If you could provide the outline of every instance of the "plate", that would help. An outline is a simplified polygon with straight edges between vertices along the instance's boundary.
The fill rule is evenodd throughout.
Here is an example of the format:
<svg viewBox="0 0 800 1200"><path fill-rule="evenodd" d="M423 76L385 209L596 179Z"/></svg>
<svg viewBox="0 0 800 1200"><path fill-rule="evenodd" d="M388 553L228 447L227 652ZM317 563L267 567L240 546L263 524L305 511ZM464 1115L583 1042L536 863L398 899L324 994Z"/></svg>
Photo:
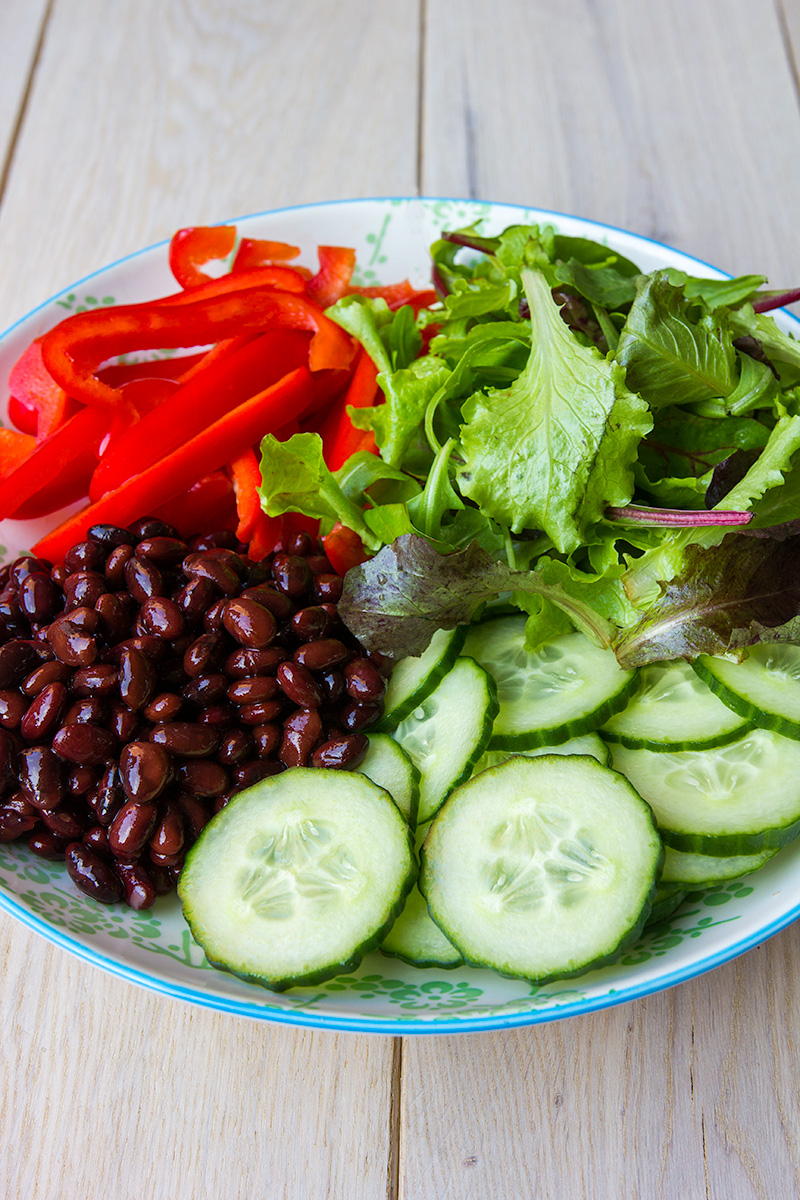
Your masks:
<svg viewBox="0 0 800 1200"><path fill-rule="evenodd" d="M800 843L785 849L755 875L688 897L676 916L649 931L617 963L570 980L538 986L470 968L420 970L376 952L365 959L357 972L315 986L276 995L212 969L190 936L175 896L160 899L153 909L137 913L122 906L100 906L75 891L62 864L37 859L23 844L0 845L0 907L54 944L115 975L159 993L208 1008L287 1025L395 1035L461 1033L504 1029L589 1013L651 994L698 976L761 943L800 917ZM552 223L562 233L603 241L648 270L670 265L707 277L724 278L724 273L665 246L621 230L570 216L535 209L465 200L385 198L310 205L248 216L235 221L242 235L290 242L303 248L302 262L313 267L318 243L356 247L359 284L389 283L407 277L421 286L428 281L427 247L441 231L481 220L490 234L512 223ZM30 341L71 312L118 302L136 302L175 290L163 242L124 259L79 281L26 316L0 337L0 378L5 380L15 360ZM35 540L45 523L6 521L1 530L5 558L18 556ZM782 313L780 322L800 335L800 322Z"/></svg>

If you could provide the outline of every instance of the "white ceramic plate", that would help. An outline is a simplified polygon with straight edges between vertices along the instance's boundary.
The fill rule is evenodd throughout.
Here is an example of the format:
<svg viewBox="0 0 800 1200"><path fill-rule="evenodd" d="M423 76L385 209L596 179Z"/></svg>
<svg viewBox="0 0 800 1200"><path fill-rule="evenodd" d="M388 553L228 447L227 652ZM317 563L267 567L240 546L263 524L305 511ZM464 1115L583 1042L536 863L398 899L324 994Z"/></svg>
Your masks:
<svg viewBox="0 0 800 1200"><path fill-rule="evenodd" d="M614 965L565 982L536 986L475 969L419 970L376 952L366 958L357 972L313 987L276 995L210 968L189 934L174 896L160 900L152 910L136 913L122 906L101 907L75 891L62 864L43 861L28 852L23 844L0 845L0 907L55 944L116 975L160 993L214 1009L290 1025L391 1034L456 1033L502 1029L587 1013L657 992L701 974L763 942L800 916L800 844L786 849L760 871L744 880L690 896L674 918L649 932ZM427 247L440 231L482 219L489 234L520 222L551 222L563 233L604 241L648 271L668 264L708 277L723 278L722 273L670 248L626 232L570 216L512 206L448 199L379 199L306 206L250 216L235 222L243 235L291 242L303 248L303 262L314 267L317 244L340 244L357 248L359 284L386 283L409 277L414 284L428 284ZM9 369L30 340L74 310L108 303L146 300L176 289L167 266L166 243L161 243L90 275L23 318L0 339L0 379L7 379ZM37 539L40 523L3 523L4 557L16 557ZM783 315L782 323L800 333L800 322Z"/></svg>

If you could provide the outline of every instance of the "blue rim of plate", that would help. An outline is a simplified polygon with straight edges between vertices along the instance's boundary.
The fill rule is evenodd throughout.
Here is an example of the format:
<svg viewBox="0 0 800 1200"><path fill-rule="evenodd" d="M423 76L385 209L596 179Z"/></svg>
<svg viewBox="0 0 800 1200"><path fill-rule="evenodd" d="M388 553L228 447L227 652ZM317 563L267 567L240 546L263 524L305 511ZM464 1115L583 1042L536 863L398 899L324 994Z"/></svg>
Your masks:
<svg viewBox="0 0 800 1200"><path fill-rule="evenodd" d="M112 975L150 991L200 1007L277 1024L339 1032L368 1033L396 1036L452 1035L498 1031L543 1024L573 1016L587 1015L659 993L712 971L765 942L800 919L800 902L774 921L720 951L653 981L588 999L556 1005L548 1009L503 1016L423 1020L408 1023L390 1018L347 1017L307 1010L290 1010L236 1000L167 982L116 960L76 941L23 907L0 886L0 909L55 946ZM409 197L375 196L296 205L246 214L219 223L232 224L256 218L336 206L398 201L403 202L481 204L524 211L535 218L577 220L599 234L616 233L673 253L678 253L700 266L727 276L713 265L659 241L618 227L563 212L471 198L428 196ZM166 238L105 265L61 289L12 324L0 336L0 341L41 310L69 290L74 290L102 274L170 243ZM790 320L800 328L800 317L781 309Z"/></svg>

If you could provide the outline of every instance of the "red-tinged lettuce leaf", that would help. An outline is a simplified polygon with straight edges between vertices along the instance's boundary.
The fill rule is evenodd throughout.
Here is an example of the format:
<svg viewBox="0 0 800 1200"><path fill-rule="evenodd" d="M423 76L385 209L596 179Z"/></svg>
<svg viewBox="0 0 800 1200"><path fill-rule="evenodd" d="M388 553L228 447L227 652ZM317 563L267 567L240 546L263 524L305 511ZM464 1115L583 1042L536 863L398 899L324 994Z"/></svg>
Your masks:
<svg viewBox="0 0 800 1200"><path fill-rule="evenodd" d="M531 592L544 597L566 612L577 627L601 645L609 645L615 630L610 623L585 602L569 594L557 584L546 584L536 572L514 570L493 558L475 542L453 553L442 554L421 536L410 534L399 537L367 562L348 571L338 612L348 627L367 649L396 658L422 655L436 630L468 623L480 603L505 591Z"/></svg>
<svg viewBox="0 0 800 1200"><path fill-rule="evenodd" d="M701 654L724 655L761 642L800 642L800 536L790 536L781 541L756 539L740 534L731 534L718 545L708 548L692 545L686 548L681 571L672 579L660 599L651 604L643 617L620 635L614 647L620 664L628 669L658 661L683 657L694 658Z"/></svg>

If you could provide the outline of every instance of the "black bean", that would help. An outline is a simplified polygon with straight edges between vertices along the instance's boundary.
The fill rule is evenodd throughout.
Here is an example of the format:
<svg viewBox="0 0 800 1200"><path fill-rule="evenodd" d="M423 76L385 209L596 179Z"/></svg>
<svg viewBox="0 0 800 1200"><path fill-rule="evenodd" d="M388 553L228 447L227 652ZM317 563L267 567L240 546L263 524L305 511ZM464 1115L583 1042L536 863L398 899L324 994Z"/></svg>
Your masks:
<svg viewBox="0 0 800 1200"><path fill-rule="evenodd" d="M318 708L324 699L321 691L308 668L297 663L289 661L283 663L278 667L276 677L278 684L288 699L301 708Z"/></svg>
<svg viewBox="0 0 800 1200"><path fill-rule="evenodd" d="M31 702L20 723L20 734L28 741L45 741L56 728L67 698L67 689L63 683L55 682L45 687Z"/></svg>
<svg viewBox="0 0 800 1200"><path fill-rule="evenodd" d="M264 779L280 773L285 769L283 763L269 761L262 759L255 759L236 767L233 773L235 789L239 790L250 787ZM219 797L217 803L224 798ZM215 812L220 810L215 806Z"/></svg>
<svg viewBox="0 0 800 1200"><path fill-rule="evenodd" d="M207 579L222 595L233 596L239 591L240 583L237 575L225 564L202 553L191 553L183 560L182 567L187 577Z"/></svg>
<svg viewBox="0 0 800 1200"><path fill-rule="evenodd" d="M96 725L85 723L74 723L62 727L53 738L53 749L61 758L78 765L96 765L102 763L111 756L116 746L116 739L111 731Z"/></svg>
<svg viewBox="0 0 800 1200"><path fill-rule="evenodd" d="M122 588L125 583L125 568L128 561L134 557L133 545L124 544L117 547L110 553L106 561L104 573L113 590Z"/></svg>
<svg viewBox="0 0 800 1200"><path fill-rule="evenodd" d="M275 617L259 603L250 599L231 600L226 604L223 619L224 628L242 645L249 648L260 649L266 648L274 639L277 629Z"/></svg>
<svg viewBox="0 0 800 1200"><path fill-rule="evenodd" d="M359 657L350 661L345 667L346 689L351 698L358 701L378 701L385 693L386 683L376 666L364 657Z"/></svg>
<svg viewBox="0 0 800 1200"><path fill-rule="evenodd" d="M141 852L151 835L157 819L157 805L153 802L139 804L133 801L128 801L119 810L109 828L109 845L114 855L127 859L135 859Z"/></svg>
<svg viewBox="0 0 800 1200"><path fill-rule="evenodd" d="M72 619L60 618L48 627L47 639L58 659L69 666L78 667L89 666L96 660L99 651L95 638ZM79 612L85 610L73 610Z"/></svg>
<svg viewBox="0 0 800 1200"><path fill-rule="evenodd" d="M312 754L311 765L316 768L328 768L353 770L362 762L369 748L369 739L362 733L343 734L329 740L317 748Z"/></svg>
<svg viewBox="0 0 800 1200"><path fill-rule="evenodd" d="M118 680L118 670L110 664L97 663L89 667L83 668L76 671L72 679L72 692L78 696L106 696L116 691Z"/></svg>
<svg viewBox="0 0 800 1200"><path fill-rule="evenodd" d="M230 781L227 771L219 763L202 759L188 759L177 764L177 779L181 786L192 796L211 798L217 797L230 788Z"/></svg>
<svg viewBox="0 0 800 1200"><path fill-rule="evenodd" d="M104 862L96 852L86 845L77 842L69 845L65 852L65 862L71 878L78 888L87 895L101 903L110 904L121 900L123 895L123 886L113 869L108 863Z"/></svg>
<svg viewBox="0 0 800 1200"><path fill-rule="evenodd" d="M135 546L136 538L129 530L109 524L97 524L90 527L87 532L87 536L92 542L97 543L109 551L121 546Z"/></svg>
<svg viewBox="0 0 800 1200"><path fill-rule="evenodd" d="M3 689L0 693L0 726L8 730L18 729L29 705L29 701L18 691L11 689Z"/></svg>
<svg viewBox="0 0 800 1200"><path fill-rule="evenodd" d="M122 652L119 662L119 695L126 705L133 710L139 710L147 704L155 689L157 681L156 669L148 657L136 649L127 649Z"/></svg>
<svg viewBox="0 0 800 1200"><path fill-rule="evenodd" d="M140 605L151 597L162 594L163 582L161 573L157 567L147 560L134 556L127 561L124 568L124 574L125 582L131 594Z"/></svg>
<svg viewBox="0 0 800 1200"><path fill-rule="evenodd" d="M274 675L278 665L290 656L284 648L272 646L265 649L250 649L242 647L233 652L224 662L223 669L226 675L232 679L240 679L252 676Z"/></svg>
<svg viewBox="0 0 800 1200"><path fill-rule="evenodd" d="M64 795L64 783L62 766L56 754L49 747L41 746L20 751L18 758L19 782L22 793L31 804L40 809L54 809L62 802Z"/></svg>
<svg viewBox="0 0 800 1200"><path fill-rule="evenodd" d="M207 633L201 635L189 646L183 657L183 667L186 674L192 678L207 673L213 672L221 663L226 653L226 642L224 636L219 633Z"/></svg>
<svg viewBox="0 0 800 1200"><path fill-rule="evenodd" d="M213 754L219 746L220 738L214 729L204 725L187 722L171 722L155 726L149 736L152 742L163 747L171 753L183 757L203 757Z"/></svg>
<svg viewBox="0 0 800 1200"><path fill-rule="evenodd" d="M50 620L57 611L60 603L59 589L47 573L35 573L26 577L21 584L18 595L19 605L22 611L29 619L41 622Z"/></svg>
<svg viewBox="0 0 800 1200"><path fill-rule="evenodd" d="M161 536L153 536L144 539L138 543L135 549L136 557L145 558L160 567L174 567L183 560L187 553L187 547L185 543L176 538Z"/></svg>
<svg viewBox="0 0 800 1200"><path fill-rule="evenodd" d="M339 724L344 731L353 733L360 732L373 726L381 717L384 706L380 703L367 702L363 703L352 701L340 709L338 715Z"/></svg>
<svg viewBox="0 0 800 1200"><path fill-rule="evenodd" d="M69 667L57 661L47 662L36 668L24 679L20 686L22 692L31 697L35 696L48 685L54 682L68 683L72 677L73 673Z"/></svg>
<svg viewBox="0 0 800 1200"><path fill-rule="evenodd" d="M108 582L104 574L90 571L79 571L71 574L64 583L63 588L67 612L82 606L94 608L99 598L107 592ZM51 587L55 586L48 580Z"/></svg>
<svg viewBox="0 0 800 1200"><path fill-rule="evenodd" d="M39 664L39 658L33 645L28 641L14 639L0 646L0 689L6 689L13 688Z"/></svg>
<svg viewBox="0 0 800 1200"><path fill-rule="evenodd" d="M254 748L253 738L249 732L240 728L234 728L222 734L217 755L218 761L229 766L237 766L253 756Z"/></svg>
<svg viewBox="0 0 800 1200"><path fill-rule="evenodd" d="M299 642L303 643L330 636L332 631L333 623L327 611L319 605L304 608L295 613L291 620L291 628Z"/></svg>
<svg viewBox="0 0 800 1200"><path fill-rule="evenodd" d="M156 799L163 791L170 778L171 768L169 756L163 746L147 742L133 742L123 747L120 757L119 774L122 785L129 800L139 803L145 803Z"/></svg>
<svg viewBox="0 0 800 1200"><path fill-rule="evenodd" d="M308 594L312 584L312 574L305 559L297 555L289 554L276 555L271 566L273 578L280 591L292 599L297 600Z"/></svg>
<svg viewBox="0 0 800 1200"><path fill-rule="evenodd" d="M280 760L288 767L297 767L306 766L322 732L322 722L318 711L313 710L298 710L284 722L282 739L279 755Z"/></svg>
<svg viewBox="0 0 800 1200"><path fill-rule="evenodd" d="M142 605L140 616L147 633L172 641L180 637L184 630L184 618L177 604L169 598L153 596Z"/></svg>
<svg viewBox="0 0 800 1200"><path fill-rule="evenodd" d="M332 638L326 638L306 643L296 649L293 657L296 662L306 667L311 671L324 671L344 661L350 653L346 646L338 639Z"/></svg>
<svg viewBox="0 0 800 1200"><path fill-rule="evenodd" d="M151 907L154 903L159 891L152 877L152 871L145 869L139 862L131 863L119 861L114 865L123 887L125 903L135 911L141 911Z"/></svg>
<svg viewBox="0 0 800 1200"><path fill-rule="evenodd" d="M163 692L156 695L142 711L147 720L156 723L174 720L182 708L182 699L175 693Z"/></svg>

